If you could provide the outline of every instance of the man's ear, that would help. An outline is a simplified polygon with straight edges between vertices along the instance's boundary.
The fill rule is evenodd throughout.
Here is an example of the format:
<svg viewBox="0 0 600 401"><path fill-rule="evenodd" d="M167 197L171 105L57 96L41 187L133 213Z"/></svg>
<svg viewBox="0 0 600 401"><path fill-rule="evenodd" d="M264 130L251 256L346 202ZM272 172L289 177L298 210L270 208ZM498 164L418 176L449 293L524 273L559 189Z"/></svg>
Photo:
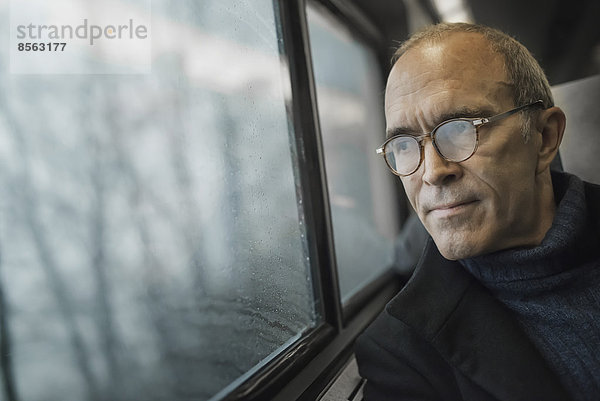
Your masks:
<svg viewBox="0 0 600 401"><path fill-rule="evenodd" d="M563 111L558 107L552 107L539 112L536 124L536 130L541 134L541 142L538 151L538 163L536 173L541 173L547 169L557 153L562 140L566 124L566 117Z"/></svg>

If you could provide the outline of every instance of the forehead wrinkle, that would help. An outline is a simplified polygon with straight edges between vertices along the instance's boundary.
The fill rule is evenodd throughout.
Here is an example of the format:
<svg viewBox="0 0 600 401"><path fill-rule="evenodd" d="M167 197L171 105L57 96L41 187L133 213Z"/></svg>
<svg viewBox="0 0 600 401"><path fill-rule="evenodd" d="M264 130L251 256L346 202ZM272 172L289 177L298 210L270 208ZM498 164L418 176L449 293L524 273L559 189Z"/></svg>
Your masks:
<svg viewBox="0 0 600 401"><path fill-rule="evenodd" d="M469 104L468 97L464 104L457 103L455 99L465 97L461 90L464 86L464 80L456 77L446 78L433 78L425 85L419 84L413 80L395 79L386 92L386 115L393 116L392 123L386 131L388 136L403 134L419 135L430 131L444 121L455 118L469 118L488 117L500 112L505 99L508 98L512 99L511 93L514 86L502 79L486 80L473 82L475 90L479 96L475 96L476 102ZM430 92L435 96L438 92L444 94L441 99L432 99Z"/></svg>
<svg viewBox="0 0 600 401"><path fill-rule="evenodd" d="M443 79L435 78L428 80L428 84L424 86L417 83L412 79L407 79L407 74L403 72L404 79L395 79L393 83L387 87L385 98L385 110L387 116L394 116L394 120L399 121L404 121L403 131L407 133L420 133L430 124L423 124L423 122L428 121L427 114L419 105L422 98L428 98L427 93L432 91L437 92L441 92L447 84ZM405 105L415 106L413 111L410 115ZM395 129L399 125L394 123L389 129ZM433 104L433 109L438 109L440 104ZM424 73L420 75L433 75L429 73ZM415 126L405 123L409 121ZM455 85L459 86L458 81Z"/></svg>
<svg viewBox="0 0 600 401"><path fill-rule="evenodd" d="M391 73L385 93L386 104L390 101L397 101L403 98L417 96L424 90L433 88L442 89L446 87L447 80L438 77L428 78L421 80L421 77L425 77L433 75L431 71L420 73L416 75L411 75L407 72L403 70L398 77L394 77L393 81L391 80L393 73ZM428 86L423 86L421 82L428 82ZM456 87L460 87L460 83L457 79Z"/></svg>

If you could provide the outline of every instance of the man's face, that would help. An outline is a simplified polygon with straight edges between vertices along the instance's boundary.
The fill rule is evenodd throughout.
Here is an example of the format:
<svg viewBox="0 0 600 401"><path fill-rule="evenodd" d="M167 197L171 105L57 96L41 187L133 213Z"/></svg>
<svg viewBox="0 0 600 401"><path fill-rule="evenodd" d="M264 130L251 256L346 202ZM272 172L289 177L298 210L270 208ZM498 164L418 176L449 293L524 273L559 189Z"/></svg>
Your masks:
<svg viewBox="0 0 600 401"><path fill-rule="evenodd" d="M472 158L460 163L446 161L437 154L429 138L424 141L424 159L418 170L410 176L401 178L410 201L444 257L455 260L513 247L538 245L545 234L544 225L552 212L540 209L537 167L537 150L540 145L539 135L534 135L526 143L521 134L522 121L518 114L479 128L479 146ZM423 44L406 52L397 62L390 75L386 90L385 108L388 134L398 128L418 135L430 131L442 121L455 117L488 117L516 107L512 99L512 90L503 65L502 57L492 52L488 43L478 34L456 33L435 44Z"/></svg>

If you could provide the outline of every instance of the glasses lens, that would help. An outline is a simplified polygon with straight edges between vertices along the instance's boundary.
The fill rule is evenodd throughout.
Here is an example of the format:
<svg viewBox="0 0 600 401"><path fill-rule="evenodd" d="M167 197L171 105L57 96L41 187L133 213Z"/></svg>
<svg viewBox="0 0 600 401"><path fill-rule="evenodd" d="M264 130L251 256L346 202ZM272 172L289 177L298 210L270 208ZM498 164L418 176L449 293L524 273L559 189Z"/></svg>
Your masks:
<svg viewBox="0 0 600 401"><path fill-rule="evenodd" d="M470 121L466 120L457 120L455 121L450 121L438 127L434 135L435 144L440 152L446 159L457 162L462 161L470 157L475 150L477 139L475 126Z"/></svg>
<svg viewBox="0 0 600 401"><path fill-rule="evenodd" d="M412 137L409 136L405 137L397 137L386 144L385 149L385 157L388 164L396 173L403 175L410 174L416 170L420 161L420 151L418 141Z"/></svg>

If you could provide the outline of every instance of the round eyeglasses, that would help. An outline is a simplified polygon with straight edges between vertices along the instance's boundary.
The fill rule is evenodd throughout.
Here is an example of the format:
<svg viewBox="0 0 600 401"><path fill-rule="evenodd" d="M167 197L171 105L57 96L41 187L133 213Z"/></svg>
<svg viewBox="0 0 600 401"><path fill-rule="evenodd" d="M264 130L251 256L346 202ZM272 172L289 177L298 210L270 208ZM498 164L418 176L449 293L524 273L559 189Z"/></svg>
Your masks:
<svg viewBox="0 0 600 401"><path fill-rule="evenodd" d="M408 176L418 170L423 159L423 139L431 137L433 145L437 152L443 159L453 162L461 162L470 158L475 152L478 146L479 138L478 128L486 124L500 120L516 113L535 106L544 106L541 99L531 103L488 118L458 118L445 121L436 126L430 133L416 136L403 134L393 136L386 140L381 147L376 150L378 154L382 154L389 168L398 176Z"/></svg>

